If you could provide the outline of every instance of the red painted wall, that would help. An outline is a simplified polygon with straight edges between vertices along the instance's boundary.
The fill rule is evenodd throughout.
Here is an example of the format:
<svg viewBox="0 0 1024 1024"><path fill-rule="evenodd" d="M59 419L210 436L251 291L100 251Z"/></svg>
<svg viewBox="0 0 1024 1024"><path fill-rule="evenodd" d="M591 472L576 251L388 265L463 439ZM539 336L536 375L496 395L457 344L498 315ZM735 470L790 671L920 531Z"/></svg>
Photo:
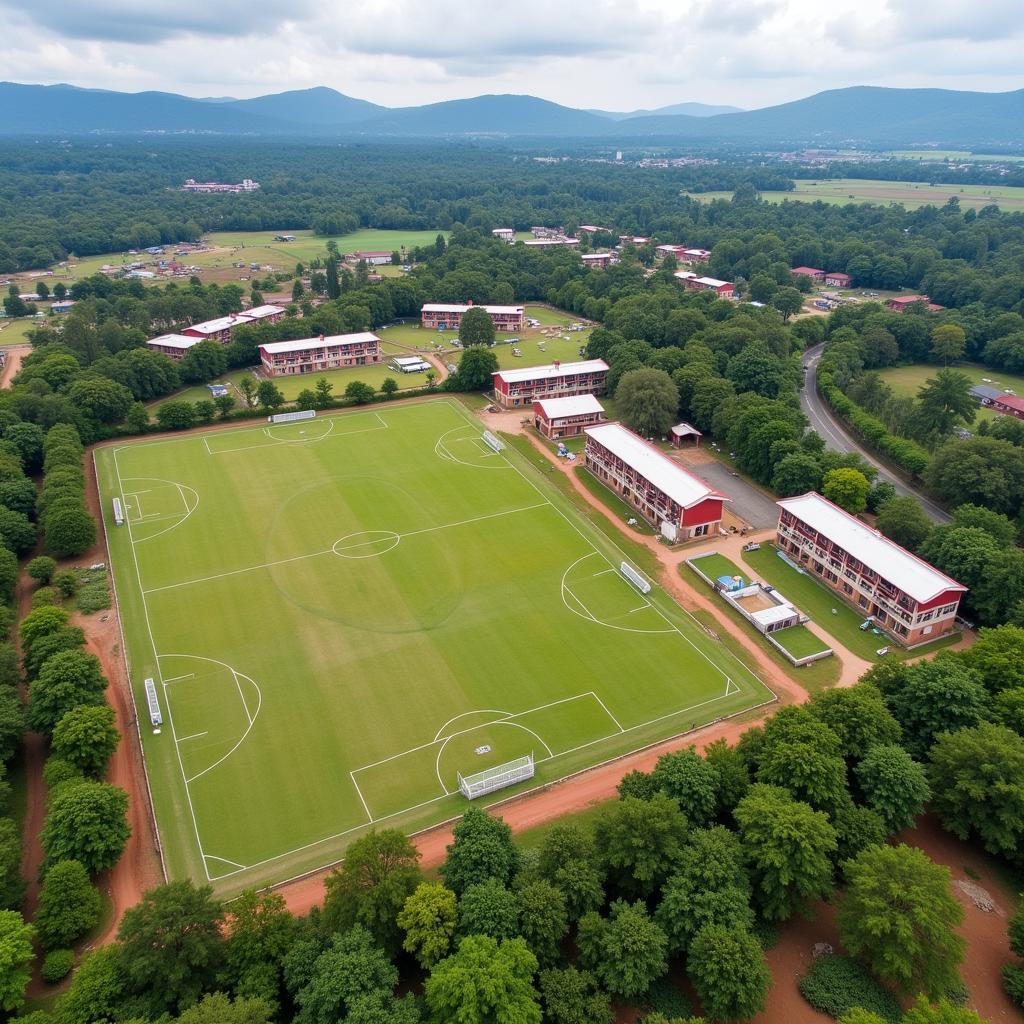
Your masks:
<svg viewBox="0 0 1024 1024"><path fill-rule="evenodd" d="M681 522L683 526L693 526L720 521L722 517L723 500L719 498L708 498L694 506L684 509Z"/></svg>
<svg viewBox="0 0 1024 1024"><path fill-rule="evenodd" d="M962 592L950 590L943 593L928 603L919 604L919 611L925 611L953 603L958 602L962 596Z"/></svg>

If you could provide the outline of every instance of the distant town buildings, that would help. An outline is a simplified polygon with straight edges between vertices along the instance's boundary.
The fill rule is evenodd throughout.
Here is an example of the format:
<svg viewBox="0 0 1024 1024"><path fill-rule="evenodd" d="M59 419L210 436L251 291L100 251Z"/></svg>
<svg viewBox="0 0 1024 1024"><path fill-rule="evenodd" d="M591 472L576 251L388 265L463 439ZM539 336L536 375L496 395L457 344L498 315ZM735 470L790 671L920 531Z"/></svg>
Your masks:
<svg viewBox="0 0 1024 1024"><path fill-rule="evenodd" d="M190 178L185 181L181 187L183 191L195 193L232 193L251 192L260 189L260 183L247 178L236 184L232 184L213 182L198 182Z"/></svg>
<svg viewBox="0 0 1024 1024"><path fill-rule="evenodd" d="M733 283L709 277L699 275L691 271L678 271L673 275L684 287L690 290L707 291L713 291L723 298L733 298L735 293L735 287Z"/></svg>
<svg viewBox="0 0 1024 1024"><path fill-rule="evenodd" d="M492 229L492 235L496 238L510 244L515 241L515 228L508 228L500 227Z"/></svg>
<svg viewBox="0 0 1024 1024"><path fill-rule="evenodd" d="M377 250L373 251L364 251L354 252L346 254L344 258L346 262L353 264L358 264L361 260L368 266L386 265L392 263L392 253L387 251Z"/></svg>

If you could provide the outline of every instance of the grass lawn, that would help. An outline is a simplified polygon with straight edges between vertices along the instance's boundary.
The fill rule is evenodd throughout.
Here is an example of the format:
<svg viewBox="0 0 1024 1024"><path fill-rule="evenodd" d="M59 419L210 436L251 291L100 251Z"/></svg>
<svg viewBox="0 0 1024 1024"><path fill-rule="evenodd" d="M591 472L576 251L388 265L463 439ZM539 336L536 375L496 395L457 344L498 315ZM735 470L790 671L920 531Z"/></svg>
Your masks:
<svg viewBox="0 0 1024 1024"><path fill-rule="evenodd" d="M854 654L872 662L881 661L874 651L883 647L889 647L889 654L885 656L885 660L901 660L935 650L955 641L959 635L955 633L934 643L911 652L906 651L896 645L887 634L878 635L870 629L862 631L859 627L867 616L850 607L837 595L806 573L799 572L778 557L775 546L763 543L759 551L744 552L743 557L757 575L780 590L819 626Z"/></svg>
<svg viewBox="0 0 1024 1024"><path fill-rule="evenodd" d="M656 531L639 514L635 509L602 483L582 465L577 465L572 469L577 478L590 493L597 497L600 502L611 511L613 516L627 523L631 519L637 520L630 528L638 534L652 537Z"/></svg>
<svg viewBox="0 0 1024 1024"><path fill-rule="evenodd" d="M129 517L124 528L106 524L135 702L146 709L144 679L154 679L163 717L163 730L143 729L143 743L169 874L214 882L221 894L271 882L337 859L347 842L372 825L418 829L464 809L456 777L534 753L537 785L769 699L767 688L660 589L641 596L616 571L624 553L583 518L513 445L499 456L480 442L481 425L457 402L441 399L430 403L389 405L273 427L260 426L103 447L95 454L105 510L118 494Z"/></svg>
<svg viewBox="0 0 1024 1024"><path fill-rule="evenodd" d="M820 201L835 205L846 205L865 202L882 204L899 203L911 210L927 205L943 205L952 196L958 197L962 208L978 209L995 204L1007 211L1024 210L1024 188L1011 186L952 184L932 184L920 182L899 182L865 179L828 179L824 180L796 180L794 191L764 191L760 196L768 202L797 201ZM718 198L731 198L732 193L728 191L689 194L692 198L708 202Z"/></svg>
<svg viewBox="0 0 1024 1024"><path fill-rule="evenodd" d="M713 552L690 560L693 566L713 581L724 575L732 577L738 575L747 580L750 574L737 566L731 560L717 552Z"/></svg>
<svg viewBox="0 0 1024 1024"><path fill-rule="evenodd" d="M927 380L934 377L940 368L933 364L912 364L905 366L892 367L879 371L882 378L892 389L897 396L915 396ZM1024 395L1024 377L991 368L975 363L957 363L951 368L963 373L970 378L972 384L983 384L1000 389L1008 388L1019 395ZM975 423L984 419L993 420L1000 418L1003 414L978 406Z"/></svg>
<svg viewBox="0 0 1024 1024"><path fill-rule="evenodd" d="M791 654L797 659L816 654L827 649L827 645L818 637L803 625L797 625L779 631L773 632L772 637Z"/></svg>
<svg viewBox="0 0 1024 1024"><path fill-rule="evenodd" d="M0 320L0 347L5 347L28 343L28 332L44 324L46 320L34 318L22 318L13 320L4 318Z"/></svg>

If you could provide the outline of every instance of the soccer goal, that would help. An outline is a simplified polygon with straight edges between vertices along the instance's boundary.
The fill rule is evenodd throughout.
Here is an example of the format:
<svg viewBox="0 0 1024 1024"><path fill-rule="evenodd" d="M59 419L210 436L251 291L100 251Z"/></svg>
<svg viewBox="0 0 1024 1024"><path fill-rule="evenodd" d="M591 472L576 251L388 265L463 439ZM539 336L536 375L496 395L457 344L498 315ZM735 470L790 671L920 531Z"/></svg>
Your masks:
<svg viewBox="0 0 1024 1024"><path fill-rule="evenodd" d="M496 452L499 453L505 450L505 444L494 434L490 431L483 431L482 438L485 443Z"/></svg>
<svg viewBox="0 0 1024 1024"><path fill-rule="evenodd" d="M515 760L466 776L458 774L459 789L467 799L472 800L500 789L508 787L533 777L535 773L534 755L532 753Z"/></svg>
<svg viewBox="0 0 1024 1024"><path fill-rule="evenodd" d="M268 422L275 424L307 420L316 418L316 410L303 410L276 414L268 417Z"/></svg>
<svg viewBox="0 0 1024 1024"><path fill-rule="evenodd" d="M642 594L648 594L652 588L652 584L637 570L624 560L620 565L620 572L625 579L629 582Z"/></svg>

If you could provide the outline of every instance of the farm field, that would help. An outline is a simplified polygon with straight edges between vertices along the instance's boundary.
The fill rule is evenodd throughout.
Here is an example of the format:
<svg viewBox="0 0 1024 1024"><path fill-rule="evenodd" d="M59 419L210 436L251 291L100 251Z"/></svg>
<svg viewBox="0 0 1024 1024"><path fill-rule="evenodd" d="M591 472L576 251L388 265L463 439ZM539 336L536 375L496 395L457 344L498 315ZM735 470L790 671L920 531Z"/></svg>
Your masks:
<svg viewBox="0 0 1024 1024"><path fill-rule="evenodd" d="M536 785L772 698L766 687L658 588L643 596L617 572L622 553L513 449L496 454L480 441L481 425L459 403L438 399L267 427L263 425L98 449L96 460L133 691L143 722L143 745L169 874L214 882L221 894L273 882L337 859L348 841L376 822L415 831L465 808L456 778L532 753L537 763ZM146 715L145 678L155 679L165 726L154 734ZM115 495L124 501L128 523L118 529L108 513Z"/></svg>
<svg viewBox="0 0 1024 1024"><path fill-rule="evenodd" d="M827 179L823 180L796 180L794 191L767 191L760 193L763 199L770 202L795 201L820 201L836 205L867 202L881 204L900 203L908 209L914 209L926 205L942 205L953 195L959 199L962 208L978 209L994 204L1010 212L1024 210L1024 188L1008 186L955 184L932 184L917 182L897 182L867 179ZM692 198L708 202L717 198L731 198L732 192L690 193Z"/></svg>
<svg viewBox="0 0 1024 1024"><path fill-rule="evenodd" d="M933 364L913 364L906 366L892 367L879 371L882 378L892 389L897 396L915 396L928 379L933 378L940 367ZM1024 395L1024 377L997 370L975 363L956 363L952 368L967 375L973 384L984 384L1001 389L1009 388L1018 395ZM975 423L985 420L994 420L1000 418L1003 414L978 406Z"/></svg>

